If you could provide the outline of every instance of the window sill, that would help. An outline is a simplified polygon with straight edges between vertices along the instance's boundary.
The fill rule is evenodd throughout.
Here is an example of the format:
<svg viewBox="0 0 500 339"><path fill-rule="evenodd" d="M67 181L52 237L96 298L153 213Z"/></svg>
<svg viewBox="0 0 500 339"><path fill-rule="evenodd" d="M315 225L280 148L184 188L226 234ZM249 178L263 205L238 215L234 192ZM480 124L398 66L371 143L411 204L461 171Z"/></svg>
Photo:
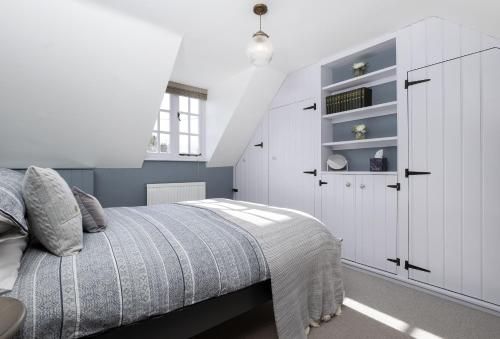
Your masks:
<svg viewBox="0 0 500 339"><path fill-rule="evenodd" d="M204 156L183 156L172 154L155 154L147 153L144 160L147 161L175 161L196 162L204 162L206 161Z"/></svg>

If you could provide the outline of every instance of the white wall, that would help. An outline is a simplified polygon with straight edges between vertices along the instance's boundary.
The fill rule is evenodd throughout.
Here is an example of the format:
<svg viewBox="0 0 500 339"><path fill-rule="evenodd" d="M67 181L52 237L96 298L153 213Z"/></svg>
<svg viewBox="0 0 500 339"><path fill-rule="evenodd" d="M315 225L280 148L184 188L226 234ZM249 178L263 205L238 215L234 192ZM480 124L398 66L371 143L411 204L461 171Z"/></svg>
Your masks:
<svg viewBox="0 0 500 339"><path fill-rule="evenodd" d="M318 64L314 64L289 73L286 77L276 95L273 99L271 104L271 108L275 108L318 96L320 84L320 67Z"/></svg>
<svg viewBox="0 0 500 339"><path fill-rule="evenodd" d="M209 88L209 96L207 104L207 154L208 166L212 167L223 166L234 166L243 152L262 117L267 111L273 98L278 90L286 74L269 67L259 68L252 67L227 80L216 86Z"/></svg>
<svg viewBox="0 0 500 339"><path fill-rule="evenodd" d="M0 1L0 167L25 167L31 164L61 168L70 167L141 167L145 155L145 151L164 90L169 79L182 38L166 29L86 1L64 0L34 1L36 0Z"/></svg>
<svg viewBox="0 0 500 339"><path fill-rule="evenodd" d="M206 159L210 159L212 156L227 126L239 104L241 99L244 94L253 75L253 68L248 68L208 89L209 95L206 106Z"/></svg>

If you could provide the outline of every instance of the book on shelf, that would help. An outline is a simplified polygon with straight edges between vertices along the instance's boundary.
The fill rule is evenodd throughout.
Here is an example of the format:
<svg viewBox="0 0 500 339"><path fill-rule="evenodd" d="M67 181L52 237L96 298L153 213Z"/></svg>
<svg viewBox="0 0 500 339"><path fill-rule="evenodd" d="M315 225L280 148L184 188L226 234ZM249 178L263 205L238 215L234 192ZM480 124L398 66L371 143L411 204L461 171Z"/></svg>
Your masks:
<svg viewBox="0 0 500 339"><path fill-rule="evenodd" d="M360 88L333 95L328 96L325 98L326 110L326 114L330 114L337 113L360 108L367 107L372 105L372 90L369 88Z"/></svg>

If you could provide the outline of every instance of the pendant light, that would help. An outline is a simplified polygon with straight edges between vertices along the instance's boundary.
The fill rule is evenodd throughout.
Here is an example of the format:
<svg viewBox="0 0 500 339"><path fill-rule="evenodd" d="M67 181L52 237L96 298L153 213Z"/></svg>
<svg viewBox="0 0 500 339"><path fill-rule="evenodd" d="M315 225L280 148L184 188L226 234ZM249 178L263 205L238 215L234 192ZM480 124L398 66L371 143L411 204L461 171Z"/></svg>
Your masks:
<svg viewBox="0 0 500 339"><path fill-rule="evenodd" d="M262 29L262 23L261 19L262 15L266 14L268 10L267 6L264 4L256 4L253 9L253 12L257 15L259 15L259 30L253 36L247 47L247 55L251 63L257 66L262 66L267 65L271 61L273 54L273 47L270 41L269 37Z"/></svg>

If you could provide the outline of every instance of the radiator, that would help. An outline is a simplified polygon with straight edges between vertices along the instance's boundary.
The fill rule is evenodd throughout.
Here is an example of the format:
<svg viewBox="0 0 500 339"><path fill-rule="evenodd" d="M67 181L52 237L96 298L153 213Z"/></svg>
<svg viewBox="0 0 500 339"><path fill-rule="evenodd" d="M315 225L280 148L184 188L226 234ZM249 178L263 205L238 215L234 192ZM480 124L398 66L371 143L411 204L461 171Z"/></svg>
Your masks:
<svg viewBox="0 0 500 339"><path fill-rule="evenodd" d="M188 183L171 183L151 184L147 184L147 205L161 204L192 200L201 200L206 198L206 186L205 182L190 182Z"/></svg>

